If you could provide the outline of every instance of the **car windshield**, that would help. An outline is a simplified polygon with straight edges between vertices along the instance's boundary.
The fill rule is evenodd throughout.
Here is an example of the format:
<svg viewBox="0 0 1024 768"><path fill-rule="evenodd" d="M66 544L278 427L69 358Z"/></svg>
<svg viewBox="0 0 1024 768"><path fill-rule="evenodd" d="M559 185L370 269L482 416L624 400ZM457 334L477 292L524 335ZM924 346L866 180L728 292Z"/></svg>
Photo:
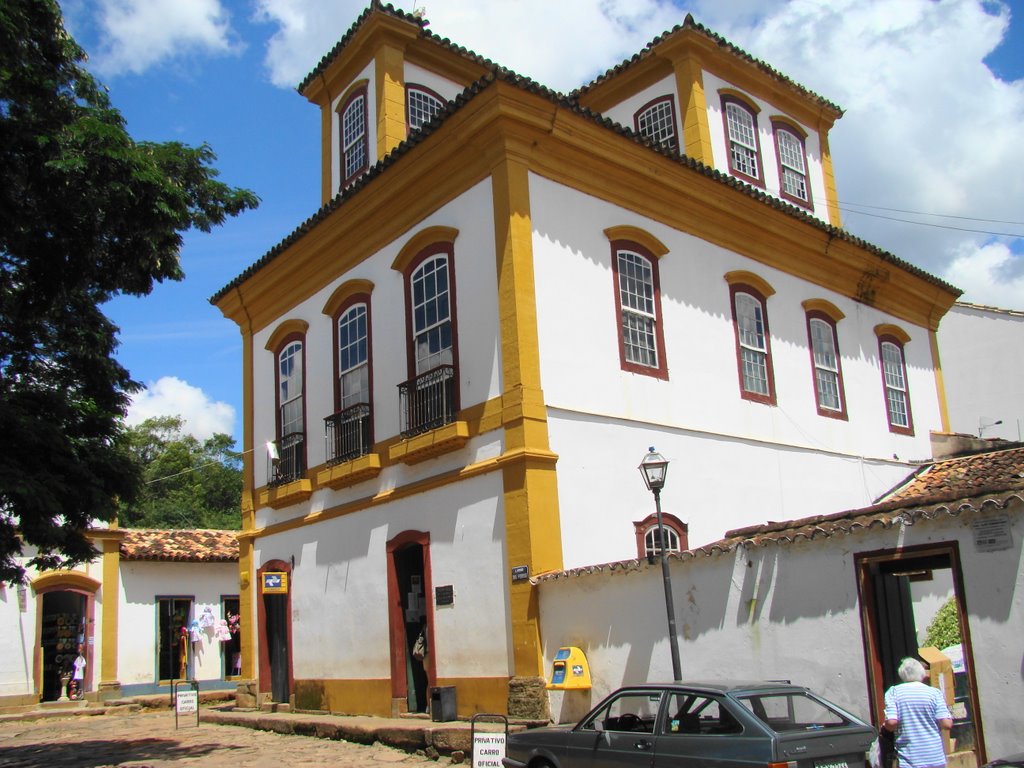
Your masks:
<svg viewBox="0 0 1024 768"><path fill-rule="evenodd" d="M817 730L845 726L851 722L844 715L826 703L803 692L784 692L747 695L740 697L740 701L761 721L777 732L804 730Z"/></svg>

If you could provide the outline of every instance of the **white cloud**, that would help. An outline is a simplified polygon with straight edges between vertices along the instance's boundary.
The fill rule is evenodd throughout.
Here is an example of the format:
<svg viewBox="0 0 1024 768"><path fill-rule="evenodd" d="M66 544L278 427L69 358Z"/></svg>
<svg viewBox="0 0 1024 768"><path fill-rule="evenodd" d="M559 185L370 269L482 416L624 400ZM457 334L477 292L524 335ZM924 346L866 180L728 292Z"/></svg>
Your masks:
<svg viewBox="0 0 1024 768"><path fill-rule="evenodd" d="M165 376L147 386L133 398L126 420L128 425L135 426L150 418L161 416L180 416L184 421L184 431L201 440L207 439L215 433L233 434L236 412L230 404L212 401L202 390L172 376Z"/></svg>
<svg viewBox="0 0 1024 768"><path fill-rule="evenodd" d="M158 64L196 54L225 54L237 49L237 44L233 43L228 14L219 0L100 0L100 24L102 41L92 63L100 74L108 76L129 72L139 74Z"/></svg>
<svg viewBox="0 0 1024 768"><path fill-rule="evenodd" d="M947 278L965 291L965 299L976 296L984 299L970 299L976 302L1008 309L1024 310L1024 271L1021 267L1024 259L1012 253L1004 243L992 243L979 247L971 243L967 243L962 246L960 253L955 255L946 273Z"/></svg>
<svg viewBox="0 0 1024 768"><path fill-rule="evenodd" d="M495 5L469 0L410 0L396 4L406 11L424 4L431 31L548 86L567 93L642 49L647 42L683 21L688 8L700 23L847 111L831 131L830 142L846 229L965 290L965 300L1015 307L1024 305L1018 282L965 271L965 265L988 265L992 258L991 232L1024 233L1024 226L981 221L1021 222L1024 196L1024 80L1009 82L998 79L983 62L1001 43L1011 20L1009 6L984 0L693 0L684 6L665 0L529 0ZM350 27L365 7L364 0L323 3L318 0L258 0L260 18L279 28L269 43L266 60L273 82L293 88ZM1006 249L1002 273L1020 272L1024 256ZM944 215L923 217L905 214L905 210ZM945 227L906 223L890 219L907 219Z"/></svg>

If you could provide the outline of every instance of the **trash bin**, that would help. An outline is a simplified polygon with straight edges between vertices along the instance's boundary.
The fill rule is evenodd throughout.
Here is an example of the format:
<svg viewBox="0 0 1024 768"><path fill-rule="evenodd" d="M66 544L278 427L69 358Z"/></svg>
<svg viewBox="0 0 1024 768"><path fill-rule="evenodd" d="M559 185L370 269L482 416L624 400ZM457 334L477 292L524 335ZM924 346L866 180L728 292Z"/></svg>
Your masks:
<svg viewBox="0 0 1024 768"><path fill-rule="evenodd" d="M437 722L451 721L456 719L456 690L455 686L438 686L431 689L430 711L432 721Z"/></svg>

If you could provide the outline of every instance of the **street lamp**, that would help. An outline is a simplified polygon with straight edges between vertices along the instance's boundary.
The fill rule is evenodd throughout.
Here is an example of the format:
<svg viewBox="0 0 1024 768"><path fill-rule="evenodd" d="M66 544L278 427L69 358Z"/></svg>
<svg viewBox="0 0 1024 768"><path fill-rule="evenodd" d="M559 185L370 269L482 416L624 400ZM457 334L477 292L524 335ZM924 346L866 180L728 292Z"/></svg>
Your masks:
<svg viewBox="0 0 1024 768"><path fill-rule="evenodd" d="M662 570L674 681L681 681L681 669L671 584L666 547L667 538L662 519L660 492L664 486L669 462L651 447L639 466L646 486L654 495L659 536L659 545Z"/></svg>

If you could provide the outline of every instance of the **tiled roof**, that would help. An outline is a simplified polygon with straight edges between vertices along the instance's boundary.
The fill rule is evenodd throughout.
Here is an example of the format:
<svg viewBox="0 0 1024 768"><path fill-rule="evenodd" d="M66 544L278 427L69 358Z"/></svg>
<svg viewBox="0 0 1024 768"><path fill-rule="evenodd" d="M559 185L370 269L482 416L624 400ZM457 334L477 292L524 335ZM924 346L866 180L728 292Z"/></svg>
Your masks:
<svg viewBox="0 0 1024 768"><path fill-rule="evenodd" d="M1002 308L993 306L985 305L962 301L955 302L956 307L967 309L984 311L998 314L1002 314L1019 317L1024 317L1024 311L1020 310Z"/></svg>
<svg viewBox="0 0 1024 768"><path fill-rule="evenodd" d="M958 294L962 292L950 284L902 259L843 230L820 220L801 208L783 201L758 188L644 137L588 109L580 107L575 100L504 68L494 66L488 74L473 83L418 130L412 133L393 150L296 228L293 232L210 298L210 302L215 304L312 230L323 220L346 203L442 125L447 117L459 110L494 83L500 81L537 95L592 122L646 147L651 151L757 200L762 203L813 226L834 238L848 242L873 254L893 265L945 290Z"/></svg>
<svg viewBox="0 0 1024 768"><path fill-rule="evenodd" d="M645 46L643 50L616 66L608 70L590 83L573 92L571 96L576 97L582 95L597 85L619 74L636 63L652 55L653 49L682 30L694 30L704 35L721 48L759 69L770 77L842 116L843 111L840 107L797 83L763 61L755 58L740 48L706 27L696 22L688 12L682 25L677 25L671 30L657 37Z"/></svg>
<svg viewBox="0 0 1024 768"><path fill-rule="evenodd" d="M669 555L670 559L686 560L729 553L740 547L759 547L828 538L874 528L887 528L945 516L955 517L966 511L1001 510L1013 502L1024 503L1024 446L935 462L918 471L902 486L879 503L860 509L787 521L773 522L732 530L716 542ZM532 579L535 583L598 573L627 573L649 568L645 560L631 559L537 575Z"/></svg>
<svg viewBox="0 0 1024 768"><path fill-rule="evenodd" d="M125 529L125 535L120 545L120 555L123 560L199 562L230 562L239 560L239 549L236 531L200 529L164 530L142 529Z"/></svg>

